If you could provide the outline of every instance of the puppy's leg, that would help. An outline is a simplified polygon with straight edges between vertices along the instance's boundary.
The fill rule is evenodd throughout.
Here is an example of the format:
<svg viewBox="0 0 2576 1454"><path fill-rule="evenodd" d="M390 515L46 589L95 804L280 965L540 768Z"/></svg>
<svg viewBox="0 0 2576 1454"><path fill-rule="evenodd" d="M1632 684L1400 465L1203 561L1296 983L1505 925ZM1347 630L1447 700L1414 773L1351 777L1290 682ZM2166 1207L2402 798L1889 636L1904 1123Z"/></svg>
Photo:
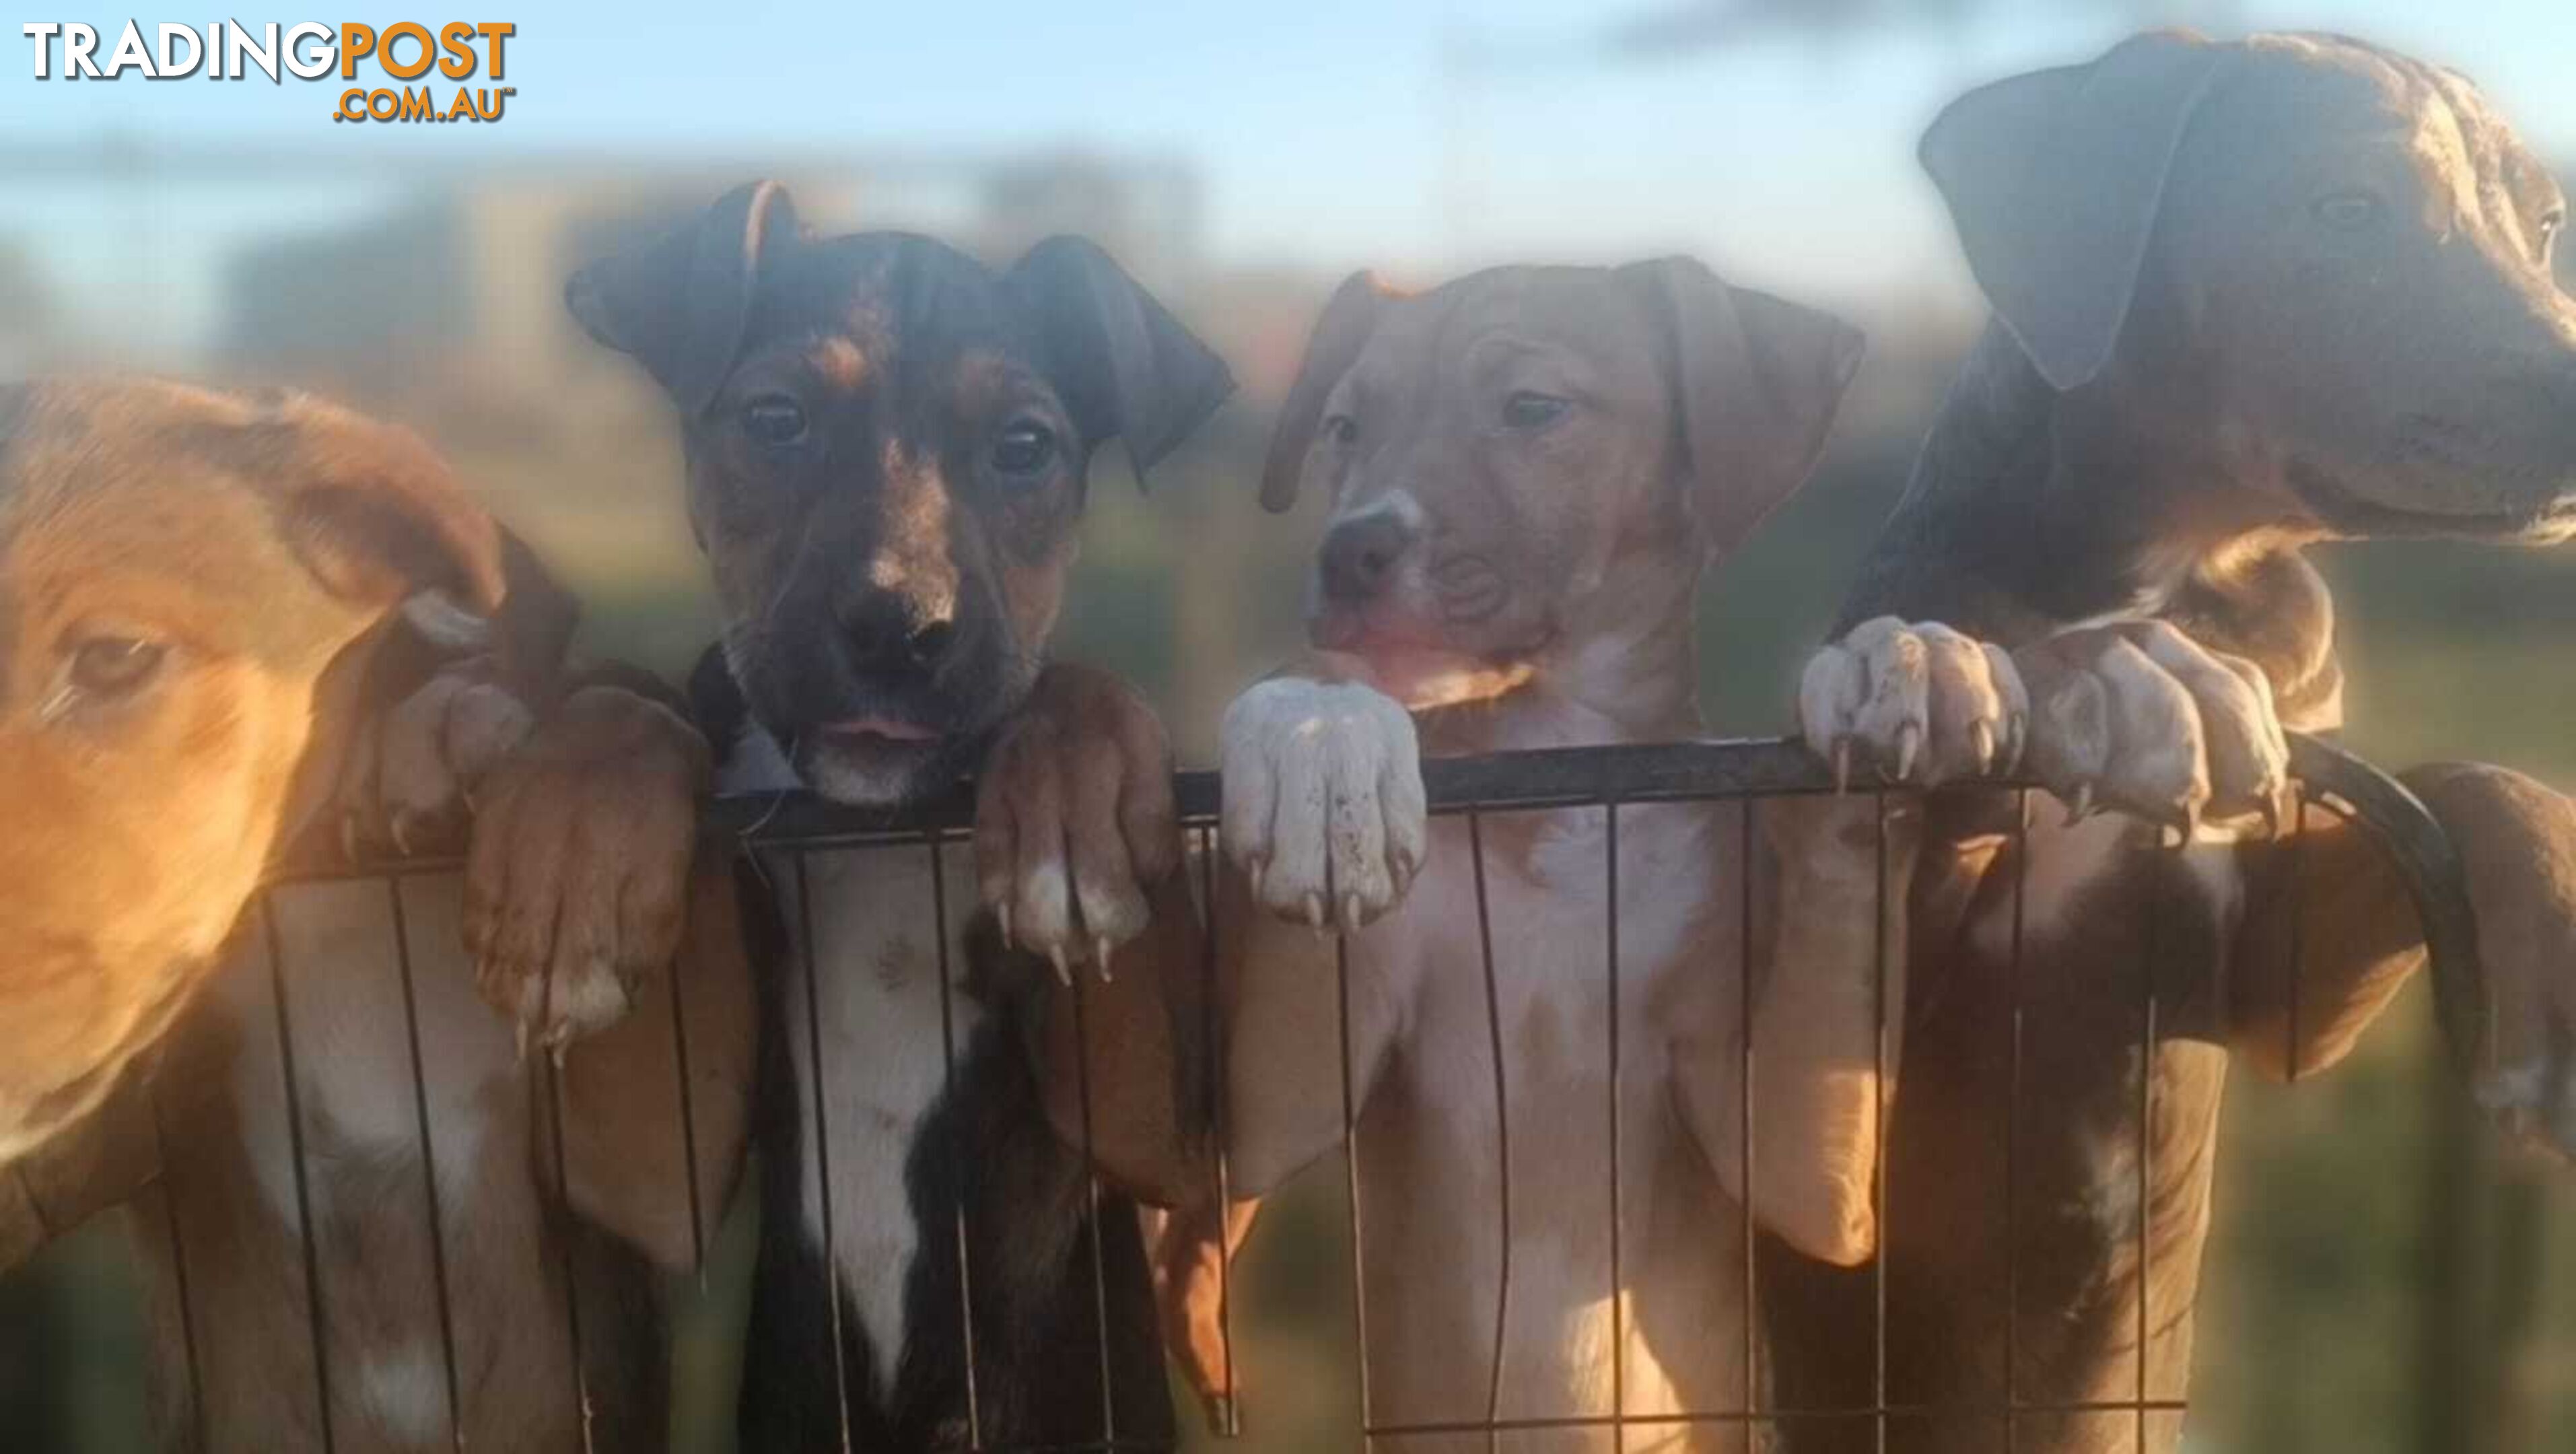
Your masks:
<svg viewBox="0 0 2576 1454"><path fill-rule="evenodd" d="M1755 874L1755 962L1740 969L1753 977L1753 1145L1744 1146L1742 1065L1729 1046L1680 1047L1675 1074L1682 1110L1720 1179L1751 1215L1809 1256L1849 1266L1873 1255L1878 1239L1873 1194L1902 1047L1908 951L1907 901L1922 837L1921 801L1871 798L1780 799L1755 806L1768 855L1743 870ZM2024 695L2005 655L1945 627L1876 621L1818 652L1800 692L1802 724L1809 745L1846 777L1854 757L1894 782L1938 784L2011 769L2023 735Z"/></svg>
<svg viewBox="0 0 2576 1454"><path fill-rule="evenodd" d="M991 755L979 783L975 845L980 893L1007 946L1044 958L1054 972L1037 974L1037 1011L1024 1021L1048 1119L1063 1144L1085 1155L1119 1189L1153 1205L1174 1206L1208 1194L1203 1062L1205 945L1188 882L1172 791L1172 760L1161 725L1145 702L1115 676L1058 663L1049 667Z"/></svg>
<svg viewBox="0 0 2576 1454"><path fill-rule="evenodd" d="M2562 1155L2576 1155L2576 803L2520 773L2481 765L2440 763L2400 774L2432 810L2459 852L2477 919L2488 1044L2472 1048L2472 1091L2511 1136ZM2426 959L2422 927L2400 874L2368 832L2322 808L2308 808L2299 837L2271 847L2237 946L2229 998L2231 1043L2266 1075L2286 1079L2312 1074L2337 1064Z"/></svg>
<svg viewBox="0 0 2576 1454"><path fill-rule="evenodd" d="M697 804L710 776L704 740L670 711L630 691L597 685L573 693L550 720L491 772L475 823L467 870L465 936L485 996L556 1054L561 1071L564 1195L574 1211L670 1267L691 1267L730 1199L747 1137L755 1015L731 877L723 863L697 860ZM540 1153L540 1174L552 1183L554 1158L551 1147Z"/></svg>
<svg viewBox="0 0 2576 1454"><path fill-rule="evenodd" d="M1400 1027L1406 926L1376 922L1402 899L1427 858L1428 822L1418 743L1411 719L1396 703L1357 681L1298 672L1259 683L1230 706L1222 731L1225 798L1222 835L1227 864L1217 895L1219 962L1226 1012L1227 1141L1236 1194L1263 1194L1342 1140L1346 1118L1367 1102Z"/></svg>

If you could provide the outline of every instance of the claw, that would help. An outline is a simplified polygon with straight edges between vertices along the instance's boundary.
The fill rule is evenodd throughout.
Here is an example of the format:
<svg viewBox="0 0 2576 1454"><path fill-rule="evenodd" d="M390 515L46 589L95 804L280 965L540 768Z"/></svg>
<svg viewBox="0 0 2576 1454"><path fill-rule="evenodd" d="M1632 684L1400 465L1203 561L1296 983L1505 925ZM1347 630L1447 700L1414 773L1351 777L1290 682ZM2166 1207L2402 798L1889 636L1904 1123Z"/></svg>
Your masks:
<svg viewBox="0 0 2576 1454"><path fill-rule="evenodd" d="M398 854L406 858L413 856L411 837L412 814L407 809L398 809L392 814L389 826L390 834Z"/></svg>
<svg viewBox="0 0 2576 1454"><path fill-rule="evenodd" d="M1362 904L1360 896L1355 892L1345 893L1342 904L1342 917L1341 922L1345 933L1357 933L1362 926Z"/></svg>
<svg viewBox="0 0 2576 1454"><path fill-rule="evenodd" d="M1266 856L1255 856L1248 862L1247 871L1251 898L1256 903L1261 902L1262 888L1266 871Z"/></svg>
<svg viewBox="0 0 2576 1454"><path fill-rule="evenodd" d="M1304 907L1306 922L1319 937L1325 932L1327 922L1325 905L1322 896L1316 893L1310 893L1305 896Z"/></svg>
<svg viewBox="0 0 2576 1454"><path fill-rule="evenodd" d="M1910 721L1901 725L1898 731L1894 779L1901 782L1911 780L1915 760L1921 744L1922 730L1918 724Z"/></svg>
<svg viewBox="0 0 2576 1454"><path fill-rule="evenodd" d="M1399 894L1408 891L1419 870L1419 865L1409 852L1399 851L1390 858L1395 886Z"/></svg>
<svg viewBox="0 0 2576 1454"><path fill-rule="evenodd" d="M1987 775L1993 768L1996 752L1996 741L1992 726L1982 718L1971 724L1969 732L1971 746L1980 776Z"/></svg>
<svg viewBox="0 0 2576 1454"><path fill-rule="evenodd" d="M1059 945L1051 947L1050 956L1057 979L1062 987L1071 988L1074 982L1063 946Z"/></svg>
<svg viewBox="0 0 2576 1454"><path fill-rule="evenodd" d="M2263 821L2267 839L2278 839L2281 835L2283 802L2277 792L2261 794L2258 810Z"/></svg>
<svg viewBox="0 0 2576 1454"><path fill-rule="evenodd" d="M1851 741L1846 735L1837 739L1833 749L1833 760L1835 792L1838 797L1848 792L1851 760Z"/></svg>
<svg viewBox="0 0 2576 1454"><path fill-rule="evenodd" d="M1005 949L1014 947L1013 912L1009 903L1005 902L997 905L996 912L1001 938Z"/></svg>
<svg viewBox="0 0 2576 1454"><path fill-rule="evenodd" d="M2071 827L2081 822L2092 810L2094 786L2090 781L2077 783L2064 825Z"/></svg>
<svg viewBox="0 0 2576 1454"><path fill-rule="evenodd" d="M2200 823L2202 805L2198 802L2188 802L2183 807L2180 822L2177 826L2177 838L2172 847L2178 851L2190 845L2196 838Z"/></svg>
<svg viewBox="0 0 2576 1454"><path fill-rule="evenodd" d="M1107 935L1098 935L1095 941L1095 953L1097 969L1100 979L1104 985L1113 982L1112 963L1112 943Z"/></svg>

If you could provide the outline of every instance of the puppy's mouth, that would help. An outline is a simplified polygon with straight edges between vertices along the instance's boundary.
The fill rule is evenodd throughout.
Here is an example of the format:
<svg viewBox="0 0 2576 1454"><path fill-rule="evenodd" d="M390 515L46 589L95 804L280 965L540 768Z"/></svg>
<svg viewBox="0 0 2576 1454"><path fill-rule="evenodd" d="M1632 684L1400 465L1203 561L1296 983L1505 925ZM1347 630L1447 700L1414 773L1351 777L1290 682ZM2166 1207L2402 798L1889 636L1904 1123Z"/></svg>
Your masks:
<svg viewBox="0 0 2576 1454"><path fill-rule="evenodd" d="M867 747L883 744L914 745L938 742L943 735L939 730L907 719L871 714L828 724L820 730L826 737L850 741L855 746Z"/></svg>
<svg viewBox="0 0 2576 1454"><path fill-rule="evenodd" d="M2349 538L2434 538L2543 545L2556 544L2576 536L2576 489L2555 491L2524 506L2496 509L2447 509L2410 502L2399 504L2372 498L2348 486L2334 472L2295 458L2289 462L2285 477L2294 493L2329 528Z"/></svg>
<svg viewBox="0 0 2576 1454"><path fill-rule="evenodd" d="M1384 620L1375 613L1353 613L1328 610L1313 618L1309 638L1316 647L1355 658L1366 666L1373 685L1410 710L1421 711L1499 697L1526 683L1536 671L1525 652L1486 654L1452 642L1438 631Z"/></svg>

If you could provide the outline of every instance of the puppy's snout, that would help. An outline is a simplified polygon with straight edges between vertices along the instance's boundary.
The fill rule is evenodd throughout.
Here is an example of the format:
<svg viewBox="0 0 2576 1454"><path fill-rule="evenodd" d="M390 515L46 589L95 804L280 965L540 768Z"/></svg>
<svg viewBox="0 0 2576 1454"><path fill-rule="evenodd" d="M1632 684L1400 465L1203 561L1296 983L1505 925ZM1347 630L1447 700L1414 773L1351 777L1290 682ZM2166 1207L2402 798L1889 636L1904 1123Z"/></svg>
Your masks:
<svg viewBox="0 0 2576 1454"><path fill-rule="evenodd" d="M843 638L851 666L863 674L929 671L940 665L952 650L957 635L954 620L946 609L930 609L895 592L869 591L848 602L839 615Z"/></svg>
<svg viewBox="0 0 2576 1454"><path fill-rule="evenodd" d="M1416 531L1392 511L1380 510L1341 521L1329 530L1318 557L1322 591L1327 601L1347 605L1365 604L1381 595L1416 538Z"/></svg>

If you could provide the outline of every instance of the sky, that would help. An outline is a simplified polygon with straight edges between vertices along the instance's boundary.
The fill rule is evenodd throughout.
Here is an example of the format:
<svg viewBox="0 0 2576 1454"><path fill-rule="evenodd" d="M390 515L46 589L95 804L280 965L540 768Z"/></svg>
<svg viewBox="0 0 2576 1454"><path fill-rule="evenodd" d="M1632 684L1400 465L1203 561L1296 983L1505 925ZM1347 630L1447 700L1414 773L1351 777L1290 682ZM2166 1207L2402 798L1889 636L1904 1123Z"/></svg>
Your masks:
<svg viewBox="0 0 2576 1454"><path fill-rule="evenodd" d="M346 126L329 120L338 82L38 82L14 19L0 38L0 151L115 135L148 145L265 142L377 166L257 189L177 182L140 197L64 179L12 180L0 232L35 242L52 277L111 317L140 270L185 279L246 234L314 227L383 205L412 162L565 150L740 160L832 148L1093 149L1173 158L1195 165L1206 185L1206 249L1220 262L1336 270L1366 263L1420 276L1505 257L1606 260L1688 249L1748 278L1833 299L1962 286L1943 217L1912 162L1914 139L1941 102L1983 79L2091 56L2137 23L2136 11L2091 0L1995 0L1961 27L1869 26L1830 40L1790 36L1615 68L1570 58L1600 20L1671 0L1307 0L1294 6L1186 0L793 4L741 0L717 6L533 3L489 13L517 21L506 82L519 88L506 121L487 127ZM2199 0L2171 12L2219 33L2282 27L2347 29L2460 67L2477 78L2543 153L2576 163L2576 4L2566 0ZM1467 46L1514 59L1469 70L1443 61ZM126 15L44 10L115 32ZM325 11L381 24L429 12ZM144 22L206 20L200 13L128 12ZM251 23L317 15L235 9Z"/></svg>

